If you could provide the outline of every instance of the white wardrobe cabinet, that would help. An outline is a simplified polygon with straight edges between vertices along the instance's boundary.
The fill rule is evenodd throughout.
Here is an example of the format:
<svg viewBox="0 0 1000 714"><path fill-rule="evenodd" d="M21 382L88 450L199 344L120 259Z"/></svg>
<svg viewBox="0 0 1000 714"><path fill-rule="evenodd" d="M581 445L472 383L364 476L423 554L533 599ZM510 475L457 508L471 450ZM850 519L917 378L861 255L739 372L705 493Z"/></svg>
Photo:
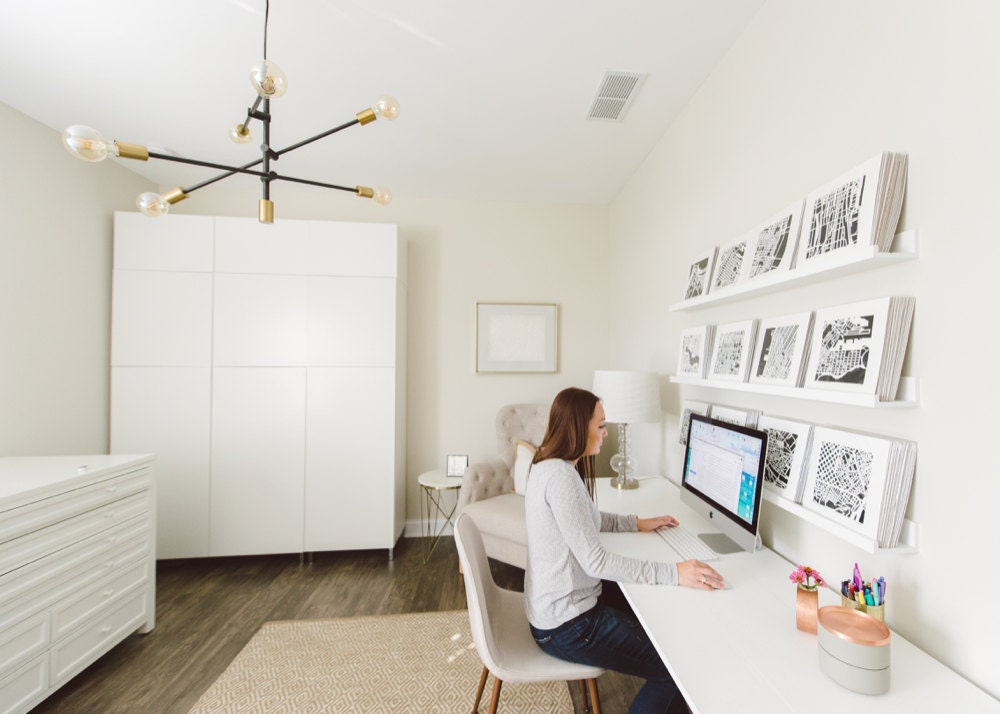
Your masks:
<svg viewBox="0 0 1000 714"><path fill-rule="evenodd" d="M138 214L120 213L116 214L112 347L111 450L157 452L159 477L158 558L170 558L368 548L392 549L403 529L405 514L405 246L392 225L282 220L267 227L251 219L170 216L152 220Z"/></svg>

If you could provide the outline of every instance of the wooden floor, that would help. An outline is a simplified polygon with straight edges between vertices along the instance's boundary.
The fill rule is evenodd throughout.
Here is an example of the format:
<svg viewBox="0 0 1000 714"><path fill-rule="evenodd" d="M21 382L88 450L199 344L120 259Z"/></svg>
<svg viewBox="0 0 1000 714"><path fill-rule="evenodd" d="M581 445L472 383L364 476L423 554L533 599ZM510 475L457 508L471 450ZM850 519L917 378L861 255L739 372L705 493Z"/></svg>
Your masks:
<svg viewBox="0 0 1000 714"><path fill-rule="evenodd" d="M134 634L36 708L34 712L109 713L185 713L224 670L265 621L306 619L466 609L465 593L453 540L444 537L424 565L427 540L418 538L401 538L391 562L385 550L316 554L302 566L298 555L158 562L156 628L148 635ZM642 680L610 672L599 678L603 714L625 713ZM523 570L493 562L495 581L505 588L523 590ZM577 685L570 688L577 712L583 711ZM473 700L478 679L469 683L469 707Z"/></svg>

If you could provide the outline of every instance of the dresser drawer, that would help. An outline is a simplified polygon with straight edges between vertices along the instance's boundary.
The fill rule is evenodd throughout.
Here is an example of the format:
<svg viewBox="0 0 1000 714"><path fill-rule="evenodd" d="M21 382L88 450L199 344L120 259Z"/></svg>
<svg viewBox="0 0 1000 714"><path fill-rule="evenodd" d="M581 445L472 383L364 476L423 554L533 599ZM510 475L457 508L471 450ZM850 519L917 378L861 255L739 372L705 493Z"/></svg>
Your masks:
<svg viewBox="0 0 1000 714"><path fill-rule="evenodd" d="M55 645L51 649L52 686L59 686L136 629L147 619L146 601L147 591L140 590L108 605L94 621Z"/></svg>
<svg viewBox="0 0 1000 714"><path fill-rule="evenodd" d="M49 526L16 539L0 544L0 575L33 562L70 545L107 530L135 516L151 511L151 493L144 491Z"/></svg>
<svg viewBox="0 0 1000 714"><path fill-rule="evenodd" d="M42 612L15 624L0 632L0 679L9 672L16 669L26 661L47 649L50 643L51 620L48 612Z"/></svg>
<svg viewBox="0 0 1000 714"><path fill-rule="evenodd" d="M150 488L152 482L151 469L146 466L133 471L31 503L21 505L11 510L0 512L0 543L7 541L68 519L130 495Z"/></svg>
<svg viewBox="0 0 1000 714"><path fill-rule="evenodd" d="M0 630L11 620L19 619L50 604L66 592L83 587L97 579L110 575L113 571L129 562L151 557L153 534L149 514L135 517L120 525L72 545L23 567L0 576Z"/></svg>
<svg viewBox="0 0 1000 714"><path fill-rule="evenodd" d="M57 603L52 612L52 625L54 633L54 639L58 639L85 620L106 607L110 602L120 599L128 593L148 582L152 576L152 562L145 560L119 571L105 581L97 583L90 589L77 596L66 598L63 602Z"/></svg>
<svg viewBox="0 0 1000 714"><path fill-rule="evenodd" d="M22 712L26 711L43 699L48 689L49 679L49 659L48 655L41 655L0 680L0 714L8 714L15 711Z"/></svg>

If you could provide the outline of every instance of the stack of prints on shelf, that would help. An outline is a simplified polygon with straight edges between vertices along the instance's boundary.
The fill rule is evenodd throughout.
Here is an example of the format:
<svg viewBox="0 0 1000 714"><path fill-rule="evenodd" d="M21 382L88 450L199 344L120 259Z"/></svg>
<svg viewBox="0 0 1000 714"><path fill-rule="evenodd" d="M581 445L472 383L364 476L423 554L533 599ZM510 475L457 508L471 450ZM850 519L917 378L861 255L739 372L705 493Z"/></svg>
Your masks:
<svg viewBox="0 0 1000 714"><path fill-rule="evenodd" d="M742 409L718 405L713 405L710 414L711 418L740 426L744 426L752 428L757 428L758 421L761 415L760 410L746 409Z"/></svg>
<svg viewBox="0 0 1000 714"><path fill-rule="evenodd" d="M907 176L907 155L898 153L884 152L807 195L802 230L796 261L797 268L820 256L861 245L874 245L880 251L888 251L891 247L902 206Z"/></svg>
<svg viewBox="0 0 1000 714"><path fill-rule="evenodd" d="M691 400L682 400L681 405L681 416L679 424L679 443L686 446L689 429L691 413L695 413L704 416L710 416L712 405L704 402Z"/></svg>
<svg viewBox="0 0 1000 714"><path fill-rule="evenodd" d="M753 359L750 364L749 382L753 383L777 385L791 387L800 387L804 377L813 317L811 311L787 316L761 319L758 329L760 337L756 342Z"/></svg>
<svg viewBox="0 0 1000 714"><path fill-rule="evenodd" d="M893 401L896 397L915 304L912 297L888 297L816 311L804 387L828 389L875 395L879 401Z"/></svg>
<svg viewBox="0 0 1000 714"><path fill-rule="evenodd" d="M898 543L915 469L916 442L907 441L816 426L814 432L802 505L821 514L886 548L895 547Z"/></svg>
<svg viewBox="0 0 1000 714"><path fill-rule="evenodd" d="M714 325L703 325L682 330L678 358L677 375L691 378L702 379L706 378L708 361L712 353L712 347L715 330Z"/></svg>
<svg viewBox="0 0 1000 714"><path fill-rule="evenodd" d="M717 248L713 248L710 252L697 258L691 265L689 272L689 278L686 291L684 297L685 300L703 296L709 293L711 277L716 258Z"/></svg>
<svg viewBox="0 0 1000 714"><path fill-rule="evenodd" d="M757 428L766 432L768 436L764 486L768 490L796 503L801 503L806 480L806 472L812 440L813 430L812 424L763 415L758 421Z"/></svg>
<svg viewBox="0 0 1000 714"><path fill-rule="evenodd" d="M788 271L793 266L799 237L804 203L804 199L799 199L795 203L769 218L749 233L747 244L749 259L746 276L749 281L764 275Z"/></svg>
<svg viewBox="0 0 1000 714"><path fill-rule="evenodd" d="M711 362L707 378L713 380L745 382L748 376L750 362L759 321L755 319L716 326Z"/></svg>

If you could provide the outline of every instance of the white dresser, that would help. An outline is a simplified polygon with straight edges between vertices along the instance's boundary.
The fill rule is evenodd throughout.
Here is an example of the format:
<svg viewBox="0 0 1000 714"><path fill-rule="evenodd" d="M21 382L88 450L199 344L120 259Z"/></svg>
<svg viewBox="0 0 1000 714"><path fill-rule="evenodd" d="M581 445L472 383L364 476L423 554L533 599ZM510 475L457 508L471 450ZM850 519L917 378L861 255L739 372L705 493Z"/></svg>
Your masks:
<svg viewBox="0 0 1000 714"><path fill-rule="evenodd" d="M26 712L134 631L149 632L155 623L155 502L151 455L69 456L0 458L0 712Z"/></svg>

